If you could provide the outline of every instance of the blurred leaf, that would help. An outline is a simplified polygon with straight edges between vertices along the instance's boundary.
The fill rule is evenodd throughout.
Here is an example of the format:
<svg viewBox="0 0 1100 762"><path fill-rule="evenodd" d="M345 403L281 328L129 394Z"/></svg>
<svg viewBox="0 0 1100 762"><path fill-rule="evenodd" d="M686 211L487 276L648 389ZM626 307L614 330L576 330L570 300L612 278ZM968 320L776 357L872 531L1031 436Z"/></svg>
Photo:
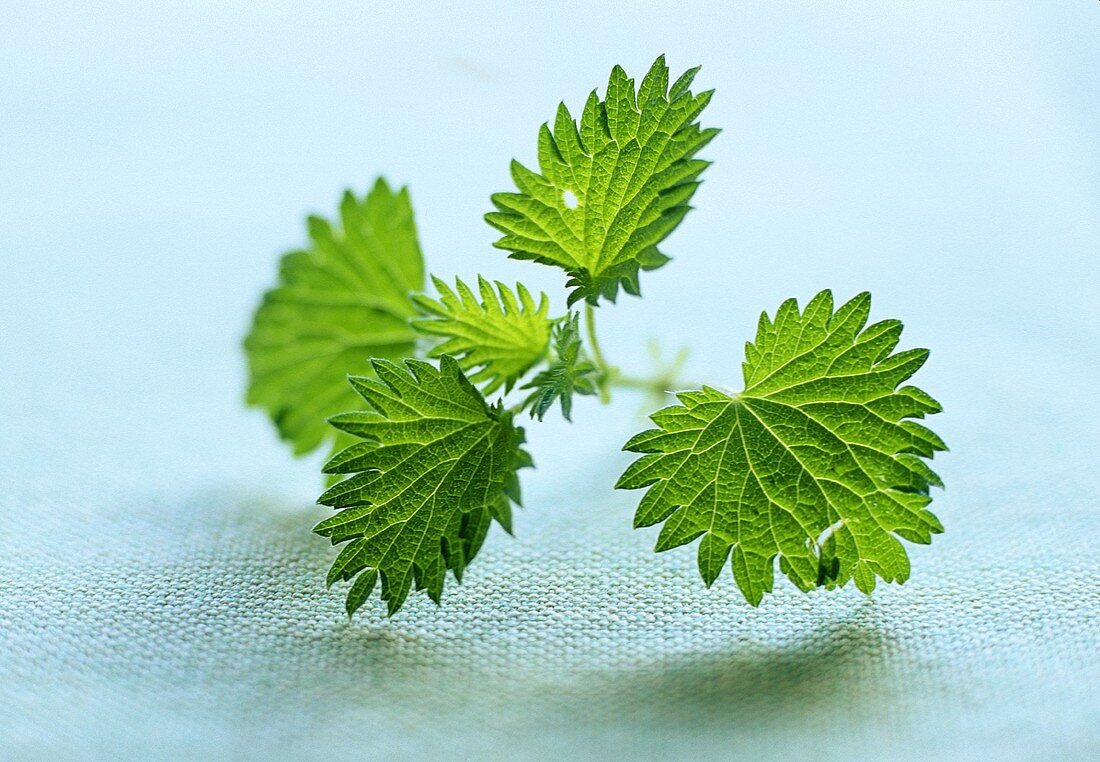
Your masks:
<svg viewBox="0 0 1100 762"><path fill-rule="evenodd" d="M424 287L424 269L407 188L394 193L381 177L362 201L349 192L344 195L337 224L315 216L308 219L311 247L286 254L280 265L279 284L264 295L244 343L250 372L247 402L266 408L281 437L291 443L296 454L309 452L337 434L325 423L326 417L360 407L360 400L346 381L348 373L370 373L370 357L400 359L414 354L416 334L409 322L416 313L409 294Z"/></svg>

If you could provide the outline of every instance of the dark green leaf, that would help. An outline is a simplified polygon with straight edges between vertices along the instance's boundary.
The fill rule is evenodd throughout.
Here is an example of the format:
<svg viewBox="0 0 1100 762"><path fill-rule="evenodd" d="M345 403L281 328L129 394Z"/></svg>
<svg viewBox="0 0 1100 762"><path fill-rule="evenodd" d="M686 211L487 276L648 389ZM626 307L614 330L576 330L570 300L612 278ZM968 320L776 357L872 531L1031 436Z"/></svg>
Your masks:
<svg viewBox="0 0 1100 762"><path fill-rule="evenodd" d="M356 443L336 454L325 467L326 472L352 475L329 488L318 501L340 511L313 529L336 544L347 543L333 564L328 583L377 572L381 576L383 598L391 615L399 609L414 584L438 603L448 569L458 578L483 541L492 516L508 528L511 501L519 503L517 469L531 464L522 448L523 431L499 405L490 406L467 379L454 358L444 355L438 368L420 360L406 360L403 367L381 359L373 362L377 379L356 377L350 380L369 410L333 416L332 424L356 439ZM349 594L348 608L355 610L373 586L356 583Z"/></svg>
<svg viewBox="0 0 1100 762"><path fill-rule="evenodd" d="M542 371L522 389L534 389L525 404L530 405L531 415L542 420L556 399L560 401L563 418L570 420L573 394L591 395L596 393L595 377L596 369L584 354L579 333L579 314L571 313L554 327L552 342L555 354L547 369Z"/></svg>

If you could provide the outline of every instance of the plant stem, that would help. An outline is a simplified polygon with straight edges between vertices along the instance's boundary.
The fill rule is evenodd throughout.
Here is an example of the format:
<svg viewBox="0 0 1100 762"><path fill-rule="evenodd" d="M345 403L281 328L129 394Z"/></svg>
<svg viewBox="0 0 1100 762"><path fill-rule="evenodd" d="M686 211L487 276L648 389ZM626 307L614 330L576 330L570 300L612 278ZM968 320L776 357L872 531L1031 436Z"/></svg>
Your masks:
<svg viewBox="0 0 1100 762"><path fill-rule="evenodd" d="M592 304L585 302L585 321L587 337L589 342L592 359L600 374L599 391L599 396L602 403L607 405L610 401L609 381L616 374L616 370L608 365L603 355L599 344L595 326L595 310Z"/></svg>
<svg viewBox="0 0 1100 762"><path fill-rule="evenodd" d="M657 381L652 379L648 379L622 375L616 372L609 377L608 381L609 385L613 387L651 391L657 390ZM665 391L661 389L657 391Z"/></svg>
<svg viewBox="0 0 1100 762"><path fill-rule="evenodd" d="M598 368L606 372L609 368L603 356L599 343L595 327L595 309L591 304L586 302L585 307L585 319L587 335L589 341L593 359Z"/></svg>
<svg viewBox="0 0 1100 762"><path fill-rule="evenodd" d="M585 326L591 358L599 374L598 391L601 402L605 404L610 403L610 391L612 387L642 390L659 395L677 386L674 375L684 358L683 354L661 375L651 378L642 378L624 375L620 372L619 368L608 363L601 349L595 327L595 309L591 304L585 303Z"/></svg>

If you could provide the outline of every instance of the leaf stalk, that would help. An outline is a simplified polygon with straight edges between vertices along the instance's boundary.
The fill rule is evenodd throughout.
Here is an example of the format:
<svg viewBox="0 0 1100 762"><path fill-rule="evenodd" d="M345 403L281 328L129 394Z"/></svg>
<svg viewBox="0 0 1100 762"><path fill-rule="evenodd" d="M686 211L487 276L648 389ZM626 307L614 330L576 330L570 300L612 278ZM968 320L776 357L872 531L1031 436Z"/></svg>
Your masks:
<svg viewBox="0 0 1100 762"><path fill-rule="evenodd" d="M600 347L596 330L595 317L595 310L591 303L585 303L585 327L592 359L599 373L598 390L601 403L610 404L610 394L609 381L618 371L607 363Z"/></svg>

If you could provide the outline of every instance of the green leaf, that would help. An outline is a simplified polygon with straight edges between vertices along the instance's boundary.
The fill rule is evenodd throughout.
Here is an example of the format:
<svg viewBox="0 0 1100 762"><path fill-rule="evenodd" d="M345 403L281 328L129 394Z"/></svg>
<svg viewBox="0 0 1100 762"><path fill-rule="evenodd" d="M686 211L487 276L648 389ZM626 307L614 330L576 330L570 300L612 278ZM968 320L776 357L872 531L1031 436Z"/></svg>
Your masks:
<svg viewBox="0 0 1100 762"><path fill-rule="evenodd" d="M483 542L492 517L509 529L511 503L520 501L517 469L532 465L529 456L522 450L523 432L499 404L491 407L463 374L455 358L444 355L438 368L424 361L406 360L403 367L382 359L372 361L377 378L352 377L349 381L370 409L333 416L331 424L359 440L336 455L325 466L326 472L353 475L327 489L318 502L340 509L336 515L318 524L313 530L336 544L346 543L333 564L327 583L356 579L348 595L347 608L351 615L373 591L375 573L382 579L381 596L392 616L401 606L413 585L439 603L448 569L458 579Z"/></svg>
<svg viewBox="0 0 1100 762"><path fill-rule="evenodd" d="M636 511L637 528L664 522L655 549L660 552L700 538L698 568L709 586L732 556L733 576L748 601L755 606L772 589L775 557L779 557L781 571L803 591L819 585L840 586L853 579L860 590L870 593L878 578L904 583L910 572L909 560L898 538L925 544L943 527L928 509L930 485L943 485L925 461L946 447L938 436L913 420L942 409L926 392L902 384L924 364L929 352L919 348L893 353L902 331L901 321L887 320L866 326L872 298L864 292L834 311L831 291L822 291L801 312L794 299L782 303L773 320L762 314L755 343L745 344L744 391L736 395L708 387L678 394L679 403L651 416L658 427L633 437L623 449L643 454L621 477L616 487L627 489L649 488Z"/></svg>
<svg viewBox="0 0 1100 762"><path fill-rule="evenodd" d="M556 399L560 401L563 418L570 420L573 394L591 395L596 393L595 374L597 369L587 358L583 351L579 328L579 314L571 313L554 327L552 342L554 349L554 358L546 369L542 371L529 383L521 388L534 390L524 403L531 406L531 416L542 420Z"/></svg>
<svg viewBox="0 0 1100 762"><path fill-rule="evenodd" d="M393 192L381 177L362 201L349 192L344 194L337 223L311 216L308 220L310 247L289 253L282 259L278 286L265 294L244 343L250 372L247 402L266 408L281 437L290 442L297 454L308 452L336 434L325 422L326 417L358 407L360 401L346 381L348 373L369 373L371 357L399 359L415 352L416 334L408 321L417 314L408 294L424 287L424 269L407 188Z"/></svg>
<svg viewBox="0 0 1100 762"><path fill-rule="evenodd" d="M595 305L601 296L613 301L620 286L629 294L639 294L638 270L657 268L669 259L656 248L689 212L689 202L699 184L699 176L709 162L693 158L719 131L701 128L696 120L711 98L712 90L695 95L688 90L698 68L687 71L669 88L669 71L662 56L656 60L638 89L618 65L612 70L604 101L593 90L585 104L579 126L563 103L559 106L553 129L544 123L538 136L538 173L513 160L511 171L518 193L497 193L491 198L497 210L486 215L486 220L504 234L494 245L511 252L511 257L559 266L569 274L570 305L582 298Z"/></svg>
<svg viewBox="0 0 1100 762"><path fill-rule="evenodd" d="M484 393L488 395L502 386L507 390L538 361L545 355L553 322L547 317L549 302L545 294L541 294L538 307L523 284L517 284L516 294L499 281L495 291L490 283L479 275L478 282L481 302L461 279L456 279L457 294L440 279L433 277L433 282L440 296L439 301L423 295L414 295L413 299L426 318L413 321L414 328L426 334L445 338L428 352L431 357L439 357L445 354L456 357L464 371L478 370L469 377L473 383L481 385Z"/></svg>

